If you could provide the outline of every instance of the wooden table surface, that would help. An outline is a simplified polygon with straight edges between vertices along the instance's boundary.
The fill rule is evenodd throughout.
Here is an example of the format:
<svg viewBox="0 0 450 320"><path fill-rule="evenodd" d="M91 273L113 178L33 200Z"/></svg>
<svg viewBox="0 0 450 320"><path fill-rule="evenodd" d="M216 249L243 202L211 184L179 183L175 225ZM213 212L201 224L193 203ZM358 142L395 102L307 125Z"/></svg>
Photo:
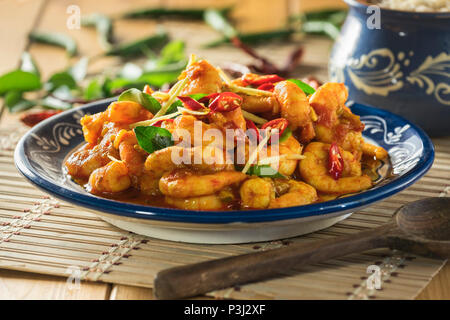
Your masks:
<svg viewBox="0 0 450 320"><path fill-rule="evenodd" d="M67 7L73 4L80 6L82 15L98 11L113 15L134 8L153 6L183 6L183 0L136 0L132 1L112 0L107 1L69 0L0 0L0 41L2 45L0 52L0 74L16 68L21 54L24 50L28 50L36 60L44 77L63 68L67 63L67 58L62 50L42 45L30 44L27 37L28 33L33 29L67 32L76 39L83 55L93 56L101 51L94 32L83 30L70 30L66 29ZM68 290L65 278L0 269L0 299L153 299L152 289L111 284L82 282L79 290ZM340 0L317 0L313 2L297 0L274 1L270 0L241 0L234 14L240 29L244 31L255 31L275 29L283 26L289 13L301 10L325 7L339 7L344 5ZM450 299L450 266L448 261L418 297L418 299ZM118 21L115 27L115 33L119 40L138 38L149 34L156 23L148 21ZM310 72L325 80L326 73L327 52L314 52L314 48L307 48L306 61L322 64L324 68L314 69ZM216 7L238 2L234 0L209 1L205 0L190 0L189 6L206 6L213 2ZM106 65L118 62L113 59L98 60L92 68L100 71ZM0 125L15 116L4 112L0 121Z"/></svg>

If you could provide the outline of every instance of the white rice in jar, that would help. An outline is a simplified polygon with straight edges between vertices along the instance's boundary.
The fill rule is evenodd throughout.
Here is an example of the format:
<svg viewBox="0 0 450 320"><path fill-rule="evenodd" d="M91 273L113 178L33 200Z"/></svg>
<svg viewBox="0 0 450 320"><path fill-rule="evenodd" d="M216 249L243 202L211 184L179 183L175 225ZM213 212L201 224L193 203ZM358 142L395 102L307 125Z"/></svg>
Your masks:
<svg viewBox="0 0 450 320"><path fill-rule="evenodd" d="M384 8L398 10L406 11L427 12L450 12L450 0L382 0L379 2L379 6Z"/></svg>

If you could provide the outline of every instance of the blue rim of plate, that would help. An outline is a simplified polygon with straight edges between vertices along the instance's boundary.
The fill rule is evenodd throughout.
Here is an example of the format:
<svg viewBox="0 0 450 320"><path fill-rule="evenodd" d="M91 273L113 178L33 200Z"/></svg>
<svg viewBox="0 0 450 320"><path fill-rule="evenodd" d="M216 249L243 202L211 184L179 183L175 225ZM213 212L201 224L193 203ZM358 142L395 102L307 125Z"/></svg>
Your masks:
<svg viewBox="0 0 450 320"><path fill-rule="evenodd" d="M423 130L405 119L384 110L356 103L351 108L355 113L378 116L384 119L392 119L396 122L408 125L416 132L423 144L423 155L411 170L396 179L378 187L353 195L325 202L300 206L276 209L236 211L199 211L165 208L125 203L95 196L86 192L79 192L60 186L35 172L25 154L24 145L34 132L71 114L77 110L83 110L95 107L98 104L114 101L109 99L88 104L82 107L65 111L60 114L45 120L28 131L17 144L14 155L16 167L22 175L39 188L53 195L58 198L78 206L126 217L164 221L188 223L205 223L212 224L269 222L323 215L342 211L349 212L353 209L360 208L389 197L408 187L423 176L430 168L434 160L434 147L430 139Z"/></svg>

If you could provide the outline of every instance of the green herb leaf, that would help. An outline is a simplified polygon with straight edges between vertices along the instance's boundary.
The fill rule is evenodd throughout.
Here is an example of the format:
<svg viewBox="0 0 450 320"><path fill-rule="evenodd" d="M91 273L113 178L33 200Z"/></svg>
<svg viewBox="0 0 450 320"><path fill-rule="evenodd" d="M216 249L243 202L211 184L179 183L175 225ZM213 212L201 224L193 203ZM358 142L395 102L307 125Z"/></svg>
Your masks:
<svg viewBox="0 0 450 320"><path fill-rule="evenodd" d="M89 61L89 58L85 57L83 57L75 64L67 70L67 73L72 76L72 77L76 82L80 82L81 81L85 78Z"/></svg>
<svg viewBox="0 0 450 320"><path fill-rule="evenodd" d="M206 11L204 17L205 22L212 27L212 28L221 33L227 38L232 38L238 35L237 31L220 11L212 9Z"/></svg>
<svg viewBox="0 0 450 320"><path fill-rule="evenodd" d="M36 102L31 100L22 99L14 105L10 107L8 107L10 112L13 113L24 111L32 108L36 106Z"/></svg>
<svg viewBox="0 0 450 320"><path fill-rule="evenodd" d="M49 79L45 85L45 89L49 91L53 91L62 86L66 86L71 89L76 88L77 84L74 78L69 72L65 71L61 72L58 72L52 75Z"/></svg>
<svg viewBox="0 0 450 320"><path fill-rule="evenodd" d="M31 32L29 36L30 40L37 42L56 46L61 47L66 49L67 53L71 56L76 55L77 51L77 45L74 39L65 34L52 32L45 33L43 32Z"/></svg>
<svg viewBox="0 0 450 320"><path fill-rule="evenodd" d="M175 145L172 138L172 134L167 130L163 128L151 126L139 126L134 129L139 146L144 150L150 154L158 150L166 148Z"/></svg>
<svg viewBox="0 0 450 320"><path fill-rule="evenodd" d="M336 40L340 33L340 29L334 24L330 22L324 21L307 21L302 24L302 31L308 34L324 34L330 37L331 39Z"/></svg>
<svg viewBox="0 0 450 320"><path fill-rule="evenodd" d="M146 49L159 49L165 45L169 40L168 34L163 30L159 30L155 35L134 41L133 42L120 45L106 52L105 55L110 56L116 55L126 57L136 55L142 55Z"/></svg>
<svg viewBox="0 0 450 320"><path fill-rule="evenodd" d="M239 34L239 38L243 43L250 44L256 44L269 41L276 40L285 40L289 38L295 31L290 29L281 29L279 30L270 31L266 32L250 33ZM219 46L223 44L230 43L230 39L224 36L223 38L209 42L202 46L206 48L211 48Z"/></svg>
<svg viewBox="0 0 450 320"><path fill-rule="evenodd" d="M37 102L38 105L40 105L45 108L52 109L60 110L64 110L72 108L72 104L68 103L56 98L51 96L48 96L43 99Z"/></svg>
<svg viewBox="0 0 450 320"><path fill-rule="evenodd" d="M16 91L10 91L6 93L4 100L6 106L10 112L17 112L26 110L31 108L35 106L35 102L23 98L23 96L22 92Z"/></svg>
<svg viewBox="0 0 450 320"><path fill-rule="evenodd" d="M154 98L150 95L139 90L135 88L131 88L124 92L119 96L118 101L132 101L138 103L148 110L153 114L156 114L161 108L161 104Z"/></svg>
<svg viewBox="0 0 450 320"><path fill-rule="evenodd" d="M336 25L339 25L343 23L348 12L347 10L337 9L328 9L324 10L306 12L304 15L304 19L307 21L325 21L330 22Z"/></svg>
<svg viewBox="0 0 450 320"><path fill-rule="evenodd" d="M20 70L16 70L5 74L0 77L0 95L2 95L9 91L21 91L19 92L28 91L32 91L37 90L41 88L41 83L39 77L33 73Z"/></svg>
<svg viewBox="0 0 450 320"><path fill-rule="evenodd" d="M206 9L189 9L168 8L162 7L160 8L149 8L139 9L127 12L122 16L125 18L157 18L170 17L182 19L190 19L199 20L203 18ZM231 9L231 7L227 7L219 10L222 14L227 15Z"/></svg>
<svg viewBox="0 0 450 320"><path fill-rule="evenodd" d="M248 175L253 175L261 177L280 178L286 178L286 176L284 176L267 164L268 165L252 165L247 172Z"/></svg>
<svg viewBox="0 0 450 320"><path fill-rule="evenodd" d="M154 86L159 87L167 83L172 83L176 81L181 72L185 69L187 63L186 59L178 62L165 65L160 67L153 63L147 63L145 67L144 66L145 71L139 78L139 80L145 82L150 85Z"/></svg>
<svg viewBox="0 0 450 320"><path fill-rule="evenodd" d="M113 25L112 21L108 16L98 13L94 13L81 19L81 25L88 27L95 27L98 35L98 40L100 44L104 50L110 50L112 46L113 30Z"/></svg>
<svg viewBox="0 0 450 320"><path fill-rule="evenodd" d="M98 80L96 79L91 80L84 90L84 98L87 100L91 100L103 98L103 94L102 87Z"/></svg>
<svg viewBox="0 0 450 320"><path fill-rule="evenodd" d="M157 62L157 66L165 66L169 64L176 63L177 63L185 59L185 43L180 40L176 40L178 41L173 41L169 43L161 50L160 57Z"/></svg>
<svg viewBox="0 0 450 320"><path fill-rule="evenodd" d="M21 63L20 70L32 73L40 77L40 72L35 62L31 56L28 52L23 52L22 56L21 57Z"/></svg>
<svg viewBox="0 0 450 320"><path fill-rule="evenodd" d="M288 79L287 81L293 82L295 84L307 95L313 94L315 91L316 90L304 82L300 80L296 79Z"/></svg>
<svg viewBox="0 0 450 320"><path fill-rule="evenodd" d="M10 107L14 105L22 99L22 92L18 91L10 91L6 93L4 99L5 105L8 107Z"/></svg>

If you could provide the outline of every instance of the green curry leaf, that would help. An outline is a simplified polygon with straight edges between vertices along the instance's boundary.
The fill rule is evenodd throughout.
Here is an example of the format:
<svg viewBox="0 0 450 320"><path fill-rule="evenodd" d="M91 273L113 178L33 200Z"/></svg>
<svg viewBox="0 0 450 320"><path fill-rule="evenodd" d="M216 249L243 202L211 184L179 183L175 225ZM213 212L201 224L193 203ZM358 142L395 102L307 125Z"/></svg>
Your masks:
<svg viewBox="0 0 450 320"><path fill-rule="evenodd" d="M139 90L135 88L132 88L125 91L119 96L118 101L132 101L138 103L148 110L153 114L155 114L161 109L161 105L158 100L157 100L150 95Z"/></svg>
<svg viewBox="0 0 450 320"><path fill-rule="evenodd" d="M315 93L315 89L311 87L311 86L304 82L300 80L296 79L290 79L286 80L289 81L295 84L307 95L309 95Z"/></svg>
<svg viewBox="0 0 450 320"><path fill-rule="evenodd" d="M158 150L166 148L174 145L172 134L167 130L163 128L151 126L139 126L134 129L139 146L144 150L150 154Z"/></svg>
<svg viewBox="0 0 450 320"><path fill-rule="evenodd" d="M41 83L39 77L33 73L20 70L16 70L5 74L0 77L0 95L2 95L9 91L32 91L37 90L41 88Z"/></svg>

